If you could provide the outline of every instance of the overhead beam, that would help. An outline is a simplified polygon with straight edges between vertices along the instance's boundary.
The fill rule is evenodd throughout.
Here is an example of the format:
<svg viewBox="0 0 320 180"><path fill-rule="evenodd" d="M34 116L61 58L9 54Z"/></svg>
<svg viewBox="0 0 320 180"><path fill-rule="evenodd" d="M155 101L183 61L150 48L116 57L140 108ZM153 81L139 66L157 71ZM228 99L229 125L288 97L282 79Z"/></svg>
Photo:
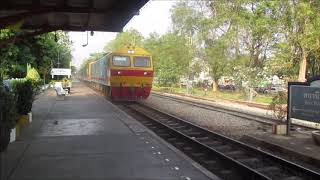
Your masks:
<svg viewBox="0 0 320 180"><path fill-rule="evenodd" d="M88 26L73 26L69 25L55 26L45 24L41 26L40 26L26 25L23 26L22 29L41 29L46 28L59 30L68 31L102 31L115 32L119 32L119 28L120 27L116 26L112 28L107 28L103 26L98 26L100 27L94 26L96 27Z"/></svg>
<svg viewBox="0 0 320 180"><path fill-rule="evenodd" d="M35 10L34 8L36 7L21 6L21 8L17 7L13 8L4 8L1 4L0 9L1 10L5 10L26 11L34 11L32 12L39 11L57 12L76 13L105 13L111 10L116 11L120 10L121 11L127 9L125 8L118 8L114 9L108 8L103 8L85 7L78 7L62 6L64 5L58 6L37 6Z"/></svg>
<svg viewBox="0 0 320 180"><path fill-rule="evenodd" d="M127 9L122 9L120 10L108 8L106 9L98 9L90 7L91 8L56 8L50 7L52 8L41 8L31 11L23 12L8 16L0 17L0 29L2 29L10 25L16 24L17 23L25 19L44 14L51 13L79 13L92 14L90 13L99 14L104 14L109 15L114 14L112 13L119 14L124 13L128 11ZM135 15L138 12L134 12Z"/></svg>

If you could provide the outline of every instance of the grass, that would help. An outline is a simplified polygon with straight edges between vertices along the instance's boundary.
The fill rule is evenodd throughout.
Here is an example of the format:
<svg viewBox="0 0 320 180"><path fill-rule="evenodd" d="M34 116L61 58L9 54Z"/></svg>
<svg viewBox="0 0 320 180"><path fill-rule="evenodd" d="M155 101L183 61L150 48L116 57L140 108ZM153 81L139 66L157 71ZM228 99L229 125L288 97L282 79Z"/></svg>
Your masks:
<svg viewBox="0 0 320 180"><path fill-rule="evenodd" d="M208 90L206 94L202 88L194 88L192 92L193 97L194 96L208 98L231 100L244 101L248 100L247 99L246 95L242 92L236 91L219 91L213 92L212 90ZM163 87L155 86L154 85L153 90L162 92L173 93L179 93L186 94L187 92L186 88L174 87ZM261 103L265 103L267 104L271 103L272 99L272 97L271 95L259 94L255 97L254 96L253 102Z"/></svg>

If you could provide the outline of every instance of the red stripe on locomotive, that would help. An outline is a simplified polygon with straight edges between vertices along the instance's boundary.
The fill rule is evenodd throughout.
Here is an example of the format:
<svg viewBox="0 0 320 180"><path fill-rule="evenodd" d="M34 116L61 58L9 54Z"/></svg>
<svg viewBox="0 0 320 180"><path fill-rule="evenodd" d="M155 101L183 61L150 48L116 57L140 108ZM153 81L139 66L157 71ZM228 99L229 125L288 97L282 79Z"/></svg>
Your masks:
<svg viewBox="0 0 320 180"><path fill-rule="evenodd" d="M111 69L111 75L114 76L138 76L153 77L153 71L137 70L123 70Z"/></svg>

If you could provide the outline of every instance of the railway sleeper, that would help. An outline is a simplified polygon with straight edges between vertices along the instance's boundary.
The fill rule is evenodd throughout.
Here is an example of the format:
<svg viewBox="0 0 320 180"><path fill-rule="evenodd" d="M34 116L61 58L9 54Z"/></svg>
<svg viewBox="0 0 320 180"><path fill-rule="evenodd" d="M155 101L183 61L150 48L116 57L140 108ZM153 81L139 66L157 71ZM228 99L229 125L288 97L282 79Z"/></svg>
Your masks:
<svg viewBox="0 0 320 180"><path fill-rule="evenodd" d="M204 136L202 137L197 137L196 139L201 142L209 140L209 137L208 136Z"/></svg>
<svg viewBox="0 0 320 180"><path fill-rule="evenodd" d="M226 179L230 180L233 179L237 180L242 179L240 175L240 174L237 173L237 171L232 171L234 170L229 169L228 165L226 166L222 163L224 162L220 162L220 160L216 161L217 160L204 160L206 161L201 161L203 162L202 165L205 165L207 169L215 174L222 179Z"/></svg>
<svg viewBox="0 0 320 180"><path fill-rule="evenodd" d="M222 170L219 172L218 173L222 179L239 179L239 177L231 170L224 169L226 170Z"/></svg>
<svg viewBox="0 0 320 180"><path fill-rule="evenodd" d="M222 152L220 151L224 152L229 151L233 148L231 146L227 145L221 145L219 146L215 146L214 148L219 151Z"/></svg>
<svg viewBox="0 0 320 180"><path fill-rule="evenodd" d="M177 127L172 127L177 130L182 130L188 128L185 126L175 126Z"/></svg>
<svg viewBox="0 0 320 180"><path fill-rule="evenodd" d="M283 180L304 180L302 178L295 176L289 176L291 177L287 177L280 179Z"/></svg>
<svg viewBox="0 0 320 180"><path fill-rule="evenodd" d="M199 137L203 137L204 135L200 132L192 131L194 132L191 131L187 131L189 132L185 132L183 133L190 137L191 136L196 138Z"/></svg>
<svg viewBox="0 0 320 180"><path fill-rule="evenodd" d="M167 123L173 123L177 121L173 120L167 119L166 122Z"/></svg>
<svg viewBox="0 0 320 180"><path fill-rule="evenodd" d="M170 137L172 137L172 135L168 133L164 133L166 132L162 133L157 133L157 135L161 137L166 139Z"/></svg>
<svg viewBox="0 0 320 180"><path fill-rule="evenodd" d="M195 149L193 147L188 146L181 148L185 151L193 151Z"/></svg>
<svg viewBox="0 0 320 180"><path fill-rule="evenodd" d="M149 122L144 122L142 123L146 126L154 126L154 123L147 121Z"/></svg>
<svg viewBox="0 0 320 180"><path fill-rule="evenodd" d="M183 142L174 142L174 145L181 147L187 144Z"/></svg>
<svg viewBox="0 0 320 180"><path fill-rule="evenodd" d="M162 122L166 122L170 119L169 118L165 117L155 117L156 119L162 121Z"/></svg>
<svg viewBox="0 0 320 180"><path fill-rule="evenodd" d="M195 128L188 126L187 127L187 128L182 131L186 132L190 132L195 131Z"/></svg>
<svg viewBox="0 0 320 180"><path fill-rule="evenodd" d="M223 145L224 144L220 141L209 140L207 141L199 141L202 143L207 145L211 147L214 147Z"/></svg>
<svg viewBox="0 0 320 180"><path fill-rule="evenodd" d="M168 121L172 118L170 116L162 115L163 114L158 114L158 112L154 112L156 113L149 113L154 116L151 116L159 119L166 119L166 121Z"/></svg>
<svg viewBox="0 0 320 180"><path fill-rule="evenodd" d="M158 134L163 133L164 133L168 132L164 129L160 129L158 128L154 131Z"/></svg>
<svg viewBox="0 0 320 180"><path fill-rule="evenodd" d="M140 122L144 124L149 123L151 122L148 120L140 120Z"/></svg>
<svg viewBox="0 0 320 180"><path fill-rule="evenodd" d="M242 159L238 159L239 162L243 164L245 164L249 166L254 166L258 164L260 164L260 160L257 158L244 158Z"/></svg>
<svg viewBox="0 0 320 180"><path fill-rule="evenodd" d="M140 111L143 113L158 119L162 118L162 116L155 113L151 113L147 111Z"/></svg>
<svg viewBox="0 0 320 180"><path fill-rule="evenodd" d="M156 130L158 129L158 126L155 126L154 124L152 125L147 125L149 129Z"/></svg>
<svg viewBox="0 0 320 180"><path fill-rule="evenodd" d="M242 151L238 150L233 150L235 151L229 151L224 153L225 155L230 156L233 158L239 158L244 156L246 154Z"/></svg>
<svg viewBox="0 0 320 180"><path fill-rule="evenodd" d="M261 173L270 175L275 176L276 174L280 174L282 171L279 167L275 166L269 166L265 167L257 168L256 170Z"/></svg>
<svg viewBox="0 0 320 180"><path fill-rule="evenodd" d="M172 127L176 126L180 126L182 124L180 123L176 123L178 122L174 123L165 123L168 125Z"/></svg>
<svg viewBox="0 0 320 180"><path fill-rule="evenodd" d="M173 143L179 139L175 137L170 137L172 138L166 138L167 141L169 141Z"/></svg>
<svg viewBox="0 0 320 180"><path fill-rule="evenodd" d="M261 168L266 167L265 163L264 165L262 161L256 158L245 158L243 159L237 159L238 162L239 160L239 162L248 166L254 169L258 169Z"/></svg>
<svg viewBox="0 0 320 180"><path fill-rule="evenodd" d="M209 166L213 166L217 165L217 161L213 160L208 160L202 159L201 161L205 164Z"/></svg>
<svg viewBox="0 0 320 180"><path fill-rule="evenodd" d="M206 154L202 152L194 152L189 154L195 158L198 158L206 156Z"/></svg>

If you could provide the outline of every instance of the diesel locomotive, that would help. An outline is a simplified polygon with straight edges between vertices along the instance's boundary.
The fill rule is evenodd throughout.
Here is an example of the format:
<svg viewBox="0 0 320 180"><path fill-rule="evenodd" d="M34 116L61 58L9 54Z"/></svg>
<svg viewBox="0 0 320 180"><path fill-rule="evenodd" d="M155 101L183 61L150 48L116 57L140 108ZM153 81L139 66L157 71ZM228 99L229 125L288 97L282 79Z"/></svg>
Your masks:
<svg viewBox="0 0 320 180"><path fill-rule="evenodd" d="M81 79L85 81L92 87L98 90L103 92L105 95L113 100L133 101L141 99L145 99L149 97L152 86L153 76L154 71L153 70L152 57L147 51L142 48L138 47L131 47L123 47L116 51L105 54L103 57L93 62L88 63L84 71L81 75Z"/></svg>

